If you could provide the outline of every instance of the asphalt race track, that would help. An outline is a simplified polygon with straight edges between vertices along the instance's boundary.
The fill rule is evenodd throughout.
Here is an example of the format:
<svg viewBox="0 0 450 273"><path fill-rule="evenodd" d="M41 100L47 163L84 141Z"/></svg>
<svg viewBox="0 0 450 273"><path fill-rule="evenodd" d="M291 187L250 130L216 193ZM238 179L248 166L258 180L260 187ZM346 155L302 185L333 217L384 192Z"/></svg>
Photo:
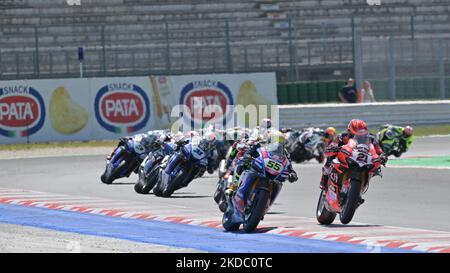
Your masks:
<svg viewBox="0 0 450 273"><path fill-rule="evenodd" d="M430 242L426 241L427 250L439 243L444 244L439 250L450 247L450 218L448 211L450 207L450 188L449 184L450 169L417 168L399 168L387 166L383 171L383 179L378 177L373 180L365 198L366 202L358 209L350 225L340 225L338 220L330 227L318 226L315 220L315 211L319 191L318 184L320 176L321 165L314 162L294 165L299 177L299 181L292 184L287 182L270 212L260 224L261 228L257 234L233 234L235 240L240 242L239 236L262 236L261 242L266 242L269 246L271 238L263 236L280 236L266 233L285 234L290 236L317 239L332 239L334 235L356 237L360 238L381 236L381 239L391 240L389 247L395 247L394 241L410 242L411 238L416 238L418 242L426 242L417 234L430 234L434 231L440 231L433 236L441 239ZM175 193L172 198L159 198L153 195L139 195L134 192L133 185L137 177L133 175L127 179L121 179L110 185L101 184L99 177L104 167L105 156L68 156L54 157L0 160L0 202L7 205L0 205L0 211L7 212L0 221L4 223L100 236L107 236L99 232L81 232L75 228L64 230L56 223L45 226L35 221L19 221L17 216L24 212L17 210L31 204L22 201L29 199L44 202L73 202L88 207L100 203L102 208L147 212L158 216L149 222L167 221L172 215L180 218L175 221L171 218L170 222L177 222L176 230L184 219L190 219L191 224L200 218L203 226L213 223L205 231L194 225L184 225L196 230L184 230L179 232L192 232L198 235L203 232L217 232L205 236L218 241L231 235L220 230L221 214L212 198L218 174L208 175L193 181L189 186ZM417 138L411 150L405 156L412 157L423 156L450 155L450 137L439 137ZM146 241L130 237L119 237L109 234L109 237L147 243L152 243L202 251L225 252L232 252L231 249L211 248L196 245L181 238L176 238L177 244L162 238ZM354 252L364 251L367 247L362 249L341 247L337 242L334 246L315 247L307 240L298 243L303 247L297 248L291 246L292 242L286 242L286 252L322 252L327 250L333 252ZM270 251L263 244L247 251ZM72 215L63 215L77 222L80 227L80 219ZM127 215L101 212L104 215L125 217ZM419 250L411 245L404 250ZM25 208L31 213L37 208ZM344 237L339 237L338 242L345 242ZM398 230L390 226L404 228ZM284 252L282 248L274 251ZM348 239L348 243L357 244ZM120 221L136 221L130 219ZM384 233L376 234L377 230ZM449 243L443 243L445 238ZM106 218L114 217L100 216Z"/></svg>

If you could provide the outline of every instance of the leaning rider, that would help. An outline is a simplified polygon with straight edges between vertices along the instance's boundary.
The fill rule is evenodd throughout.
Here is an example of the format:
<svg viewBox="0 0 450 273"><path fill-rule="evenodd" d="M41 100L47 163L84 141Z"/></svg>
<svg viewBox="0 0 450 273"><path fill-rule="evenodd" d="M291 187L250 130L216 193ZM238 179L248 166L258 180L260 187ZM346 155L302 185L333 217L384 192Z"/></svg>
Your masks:
<svg viewBox="0 0 450 273"><path fill-rule="evenodd" d="M402 153L406 152L410 148L412 144L414 139L414 134L413 136L414 131L412 127L410 126L403 127L399 126L395 126L390 124L386 124L380 128L380 132L377 135L377 140L385 152L391 150L394 143L396 139L400 139L400 150L392 152L396 157L400 157Z"/></svg>
<svg viewBox="0 0 450 273"><path fill-rule="evenodd" d="M358 134L369 134L368 128L367 124L363 121L358 119L352 119L349 123L346 131L339 134L334 141L333 141L326 147L325 152L327 158L323 167L322 171L322 175L320 183L320 188L325 190L325 186L328 179L328 175L330 171L331 164L334 159L338 154L342 146L346 145L351 138ZM379 155L383 165L387 162L387 157L383 154L383 150L381 148L377 143L374 138L371 138L371 141L374 146L377 153Z"/></svg>
<svg viewBox="0 0 450 273"><path fill-rule="evenodd" d="M259 156L258 150L261 146L260 142L255 142L257 143L252 143L243 156L237 163L233 180L230 186L225 192L226 196L229 197L237 190L240 184L240 176L244 170L250 169L252 161ZM285 137L281 132L277 131L273 131L268 142L272 145L279 145L282 152L290 161L281 175L281 177L285 179L287 178L290 183L294 182L298 180L297 173L293 170L289 156L289 154L286 150L284 146L285 142Z"/></svg>
<svg viewBox="0 0 450 273"><path fill-rule="evenodd" d="M138 140L139 139L141 144L147 147L147 148L151 148L159 138L162 132L162 131L158 130L156 131L149 131L146 133L138 134L131 136L129 136L121 137L117 145L113 150L110 155L107 156L107 160L110 160L118 147L126 145L126 144L130 139L134 139Z"/></svg>

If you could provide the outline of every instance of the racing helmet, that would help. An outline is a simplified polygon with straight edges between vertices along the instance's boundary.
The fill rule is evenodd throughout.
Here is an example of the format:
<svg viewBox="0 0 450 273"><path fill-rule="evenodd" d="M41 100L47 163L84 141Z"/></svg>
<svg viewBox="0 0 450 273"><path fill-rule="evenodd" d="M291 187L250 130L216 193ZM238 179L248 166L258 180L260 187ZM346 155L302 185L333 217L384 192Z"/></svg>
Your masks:
<svg viewBox="0 0 450 273"><path fill-rule="evenodd" d="M140 144L146 147L151 147L158 139L158 137L154 134L145 134L147 135L143 135L140 141Z"/></svg>
<svg viewBox="0 0 450 273"><path fill-rule="evenodd" d="M333 127L327 127L325 131L325 138L327 141L331 141L333 140L336 133L336 129Z"/></svg>
<svg viewBox="0 0 450 273"><path fill-rule="evenodd" d="M414 131L413 127L409 126L406 126L403 131L403 137L409 137L413 135Z"/></svg>
<svg viewBox="0 0 450 273"><path fill-rule="evenodd" d="M214 141L209 139L210 138L202 138L199 142L198 147L202 149L204 151L208 151L212 149Z"/></svg>
<svg viewBox="0 0 450 273"><path fill-rule="evenodd" d="M358 119L352 119L349 123L347 128L349 133L353 135L364 135L368 133L368 128L367 124L363 121Z"/></svg>
<svg viewBox="0 0 450 273"><path fill-rule="evenodd" d="M271 119L265 118L264 120L263 118L260 124L260 128L263 129L270 129L272 127L272 123Z"/></svg>
<svg viewBox="0 0 450 273"><path fill-rule="evenodd" d="M328 136L334 136L336 132L336 129L333 127L327 127L325 131L327 137Z"/></svg>

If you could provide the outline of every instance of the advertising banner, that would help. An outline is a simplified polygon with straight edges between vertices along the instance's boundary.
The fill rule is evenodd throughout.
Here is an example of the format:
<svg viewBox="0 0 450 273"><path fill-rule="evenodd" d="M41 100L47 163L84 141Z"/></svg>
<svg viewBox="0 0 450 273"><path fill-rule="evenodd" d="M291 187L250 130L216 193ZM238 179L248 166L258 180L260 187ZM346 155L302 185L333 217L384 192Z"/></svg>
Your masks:
<svg viewBox="0 0 450 273"><path fill-rule="evenodd" d="M73 141L112 139L156 129L170 129L175 122L195 123L203 125L207 122L214 123L225 123L236 116L236 110L233 106L263 105L268 106L277 104L275 73L251 73L247 74L217 74L170 76L126 77L107 78L0 81L0 144L36 142Z"/></svg>
<svg viewBox="0 0 450 273"><path fill-rule="evenodd" d="M89 92L89 87L87 81L74 79L66 79L62 80L51 80L15 81L1 82L0 87L0 143L15 143L38 142L54 141L87 140L91 137L91 129L89 107L90 103Z"/></svg>

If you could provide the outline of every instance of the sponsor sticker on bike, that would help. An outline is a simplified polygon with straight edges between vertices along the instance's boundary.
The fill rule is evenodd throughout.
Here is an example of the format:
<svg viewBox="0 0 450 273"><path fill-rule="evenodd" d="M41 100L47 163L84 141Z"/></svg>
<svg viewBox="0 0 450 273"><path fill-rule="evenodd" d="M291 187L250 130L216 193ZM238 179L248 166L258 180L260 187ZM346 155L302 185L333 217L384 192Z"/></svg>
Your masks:
<svg viewBox="0 0 450 273"><path fill-rule="evenodd" d="M110 132L118 134L130 133L138 131L144 128L149 120L150 116L150 103L147 95L140 86L129 82L116 82L105 85L97 92L94 103L95 115L96 119L100 126Z"/></svg>
<svg viewBox="0 0 450 273"><path fill-rule="evenodd" d="M29 86L15 85L0 87L0 135L11 138L18 137L27 137L38 132L44 126L46 112L44 100L39 92L35 89Z"/></svg>

